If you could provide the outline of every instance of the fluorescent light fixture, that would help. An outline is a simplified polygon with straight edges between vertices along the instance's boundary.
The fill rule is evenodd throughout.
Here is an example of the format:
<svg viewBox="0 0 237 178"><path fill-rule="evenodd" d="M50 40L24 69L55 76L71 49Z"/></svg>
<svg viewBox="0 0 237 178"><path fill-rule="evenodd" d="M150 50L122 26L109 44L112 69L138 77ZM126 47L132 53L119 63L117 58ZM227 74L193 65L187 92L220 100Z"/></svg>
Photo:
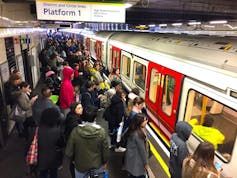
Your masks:
<svg viewBox="0 0 237 178"><path fill-rule="evenodd" d="M125 8L129 8L133 6L133 5L129 3L125 3Z"/></svg>
<svg viewBox="0 0 237 178"><path fill-rule="evenodd" d="M159 24L159 27L167 27L167 24Z"/></svg>
<svg viewBox="0 0 237 178"><path fill-rule="evenodd" d="M213 24L223 24L227 23L227 20L217 20L215 21L211 21L208 23Z"/></svg>
<svg viewBox="0 0 237 178"><path fill-rule="evenodd" d="M192 21L194 22L190 22L187 24L192 25L200 25L202 23L200 22Z"/></svg>
<svg viewBox="0 0 237 178"><path fill-rule="evenodd" d="M183 24L181 23L173 23L172 26L181 26Z"/></svg>
<svg viewBox="0 0 237 178"><path fill-rule="evenodd" d="M152 24L147 26L151 27L155 27L157 25L154 24Z"/></svg>
<svg viewBox="0 0 237 178"><path fill-rule="evenodd" d="M204 25L204 27L209 28L215 28L215 26L211 25Z"/></svg>

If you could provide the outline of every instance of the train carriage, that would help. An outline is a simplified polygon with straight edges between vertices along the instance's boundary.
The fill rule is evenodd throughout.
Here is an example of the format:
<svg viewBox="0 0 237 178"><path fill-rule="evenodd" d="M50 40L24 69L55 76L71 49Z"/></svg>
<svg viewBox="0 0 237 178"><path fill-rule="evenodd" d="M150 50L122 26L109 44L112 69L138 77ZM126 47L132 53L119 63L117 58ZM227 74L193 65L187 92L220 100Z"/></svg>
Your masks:
<svg viewBox="0 0 237 178"><path fill-rule="evenodd" d="M213 143L216 149L216 161L222 163L223 170L222 177L233 177L237 176L237 171L233 168L237 161L236 137L237 131L237 74L236 70L237 66L237 46L236 39L231 37L202 36L164 34L129 32L99 32L94 35L100 37L107 36L99 40L105 45L103 49L99 48L104 55L103 62L110 70L114 67L120 67L122 80L125 87L129 90L134 87L139 87L141 96L145 98L149 121L148 131L155 132L156 139L165 153L169 156L169 139L174 130L176 121L184 120L193 125L193 132L188 142L189 148L193 151L200 142L205 140Z"/></svg>

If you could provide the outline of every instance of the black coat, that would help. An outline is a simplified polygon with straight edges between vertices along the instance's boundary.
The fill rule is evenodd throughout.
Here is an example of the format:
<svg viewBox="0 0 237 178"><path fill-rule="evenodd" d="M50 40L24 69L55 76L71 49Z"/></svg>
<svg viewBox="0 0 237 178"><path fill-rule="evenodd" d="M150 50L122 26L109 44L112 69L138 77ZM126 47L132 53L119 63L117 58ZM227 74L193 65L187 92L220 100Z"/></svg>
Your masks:
<svg viewBox="0 0 237 178"><path fill-rule="evenodd" d="M38 133L38 170L43 170L53 168L57 168L62 164L63 154L62 149L64 145L63 139L60 128L56 126L51 128L44 126L40 126Z"/></svg>
<svg viewBox="0 0 237 178"><path fill-rule="evenodd" d="M111 101L110 109L111 115L112 116L109 120L108 123L109 121L109 129L111 130L115 129L119 127L119 123L123 120L122 119L125 114L125 110L122 99L119 96L115 94L112 98Z"/></svg>
<svg viewBox="0 0 237 178"><path fill-rule="evenodd" d="M71 131L75 128L73 127L79 126L77 125L82 123L82 122L81 118L79 116L72 112L69 112L66 118L65 123L65 131L64 131L66 143L68 139L68 136L69 138Z"/></svg>

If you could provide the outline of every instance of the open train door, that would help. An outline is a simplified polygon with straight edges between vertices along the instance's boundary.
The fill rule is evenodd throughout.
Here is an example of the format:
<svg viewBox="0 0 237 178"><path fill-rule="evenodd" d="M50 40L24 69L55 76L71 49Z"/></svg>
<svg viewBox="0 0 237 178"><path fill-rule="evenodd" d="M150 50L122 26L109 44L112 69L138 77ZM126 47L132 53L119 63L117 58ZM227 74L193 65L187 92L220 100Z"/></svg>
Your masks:
<svg viewBox="0 0 237 178"><path fill-rule="evenodd" d="M167 128L169 132L173 133L176 121L178 108L179 107L180 95L181 87L183 79L183 74L179 73L168 68L163 67L161 78L160 82L158 102L158 115L161 120L161 123Z"/></svg>

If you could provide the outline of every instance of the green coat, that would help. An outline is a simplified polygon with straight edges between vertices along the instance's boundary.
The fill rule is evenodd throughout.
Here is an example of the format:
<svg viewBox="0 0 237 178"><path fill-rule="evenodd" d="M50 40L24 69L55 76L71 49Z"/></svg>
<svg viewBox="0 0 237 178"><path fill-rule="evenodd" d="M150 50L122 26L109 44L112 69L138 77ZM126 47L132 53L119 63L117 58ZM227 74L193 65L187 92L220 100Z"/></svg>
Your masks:
<svg viewBox="0 0 237 178"><path fill-rule="evenodd" d="M72 133L70 135L66 148L66 155L70 158L75 161L75 168L80 172L85 172L91 169L97 169L99 168L106 163L107 163L109 156L109 148L107 135L105 132L105 130L98 125L94 123L91 123L87 122L82 124L81 124L73 129Z"/></svg>

